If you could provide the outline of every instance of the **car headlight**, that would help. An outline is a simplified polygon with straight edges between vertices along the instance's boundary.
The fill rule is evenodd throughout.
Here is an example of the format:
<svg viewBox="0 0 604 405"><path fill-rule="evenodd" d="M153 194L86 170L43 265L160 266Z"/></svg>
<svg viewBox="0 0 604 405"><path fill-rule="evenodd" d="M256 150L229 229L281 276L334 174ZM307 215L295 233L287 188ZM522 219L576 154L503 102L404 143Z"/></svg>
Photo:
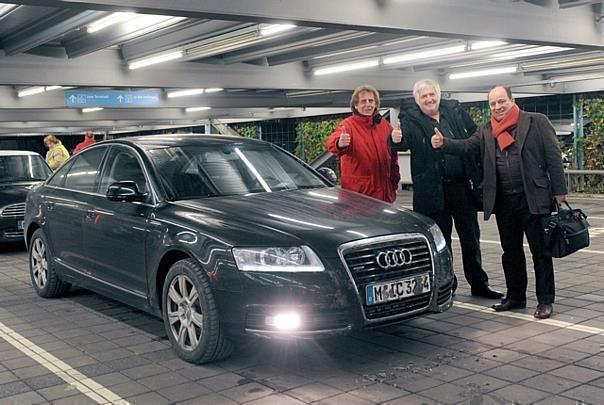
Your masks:
<svg viewBox="0 0 604 405"><path fill-rule="evenodd" d="M434 224L429 228L429 232L432 234L437 251L441 251L442 250L447 246L445 237L438 225Z"/></svg>
<svg viewBox="0 0 604 405"><path fill-rule="evenodd" d="M318 257L310 247L306 246L297 246L293 247L269 247L247 248L233 248L232 251L238 269L242 271L288 272L319 272L324 271L324 267Z"/></svg>

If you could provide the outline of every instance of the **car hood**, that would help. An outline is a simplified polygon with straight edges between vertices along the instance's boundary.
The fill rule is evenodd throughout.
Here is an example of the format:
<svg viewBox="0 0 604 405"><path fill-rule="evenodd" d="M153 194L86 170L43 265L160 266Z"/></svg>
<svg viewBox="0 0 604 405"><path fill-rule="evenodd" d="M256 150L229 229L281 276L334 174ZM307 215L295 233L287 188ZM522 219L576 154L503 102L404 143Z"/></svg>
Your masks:
<svg viewBox="0 0 604 405"><path fill-rule="evenodd" d="M24 203L28 192L33 186L40 182L18 182L16 183L0 183L0 204L1 206L18 203Z"/></svg>
<svg viewBox="0 0 604 405"><path fill-rule="evenodd" d="M397 233L425 233L427 218L407 210L355 193L337 188L319 188L321 189L287 191L230 197L212 198L182 201L173 203L182 208L180 216L197 222L197 226L231 244L240 246L269 245L307 244L326 255L332 256L336 254L334 245L365 238Z"/></svg>

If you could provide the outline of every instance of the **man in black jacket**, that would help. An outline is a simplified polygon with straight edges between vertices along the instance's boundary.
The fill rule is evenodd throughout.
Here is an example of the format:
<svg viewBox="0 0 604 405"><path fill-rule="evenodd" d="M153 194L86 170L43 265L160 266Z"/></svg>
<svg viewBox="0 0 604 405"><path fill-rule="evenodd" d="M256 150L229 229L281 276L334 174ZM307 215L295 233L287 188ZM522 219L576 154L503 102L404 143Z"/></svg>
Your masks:
<svg viewBox="0 0 604 405"><path fill-rule="evenodd" d="M466 139L476 132L476 125L465 111L460 108L457 100L442 100L439 84L431 80L422 80L414 84L413 92L415 103L402 103L400 117L402 131L393 131L389 143L392 149L398 151L411 150L411 168L414 192L413 197L413 209L433 219L443 232L450 249L453 221L460 240L464 275L471 287L471 295L494 299L502 298L503 294L490 288L487 275L482 266L480 247L480 231L477 219L477 210L480 204L479 189L481 178L481 171L478 160L447 154L432 148L431 137L438 131L448 138ZM457 286L456 282L452 287L454 291Z"/></svg>

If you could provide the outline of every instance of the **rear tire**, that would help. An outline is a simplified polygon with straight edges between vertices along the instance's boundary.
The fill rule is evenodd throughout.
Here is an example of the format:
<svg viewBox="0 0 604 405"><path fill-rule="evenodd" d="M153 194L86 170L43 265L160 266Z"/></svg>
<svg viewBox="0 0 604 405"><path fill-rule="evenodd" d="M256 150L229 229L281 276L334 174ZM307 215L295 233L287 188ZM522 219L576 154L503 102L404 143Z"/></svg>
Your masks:
<svg viewBox="0 0 604 405"><path fill-rule="evenodd" d="M217 310L211 289L204 271L198 263L191 259L184 259L173 264L168 273L165 280L162 293L162 312L165 329L174 350L179 357L188 362L200 364L214 361L228 357L233 351L233 344L226 339L221 329Z"/></svg>
<svg viewBox="0 0 604 405"><path fill-rule="evenodd" d="M53 257L49 249L49 245L42 229L38 229L34 233L29 244L29 267L32 284L37 293L40 297L49 298L59 297L65 294L69 291L71 284L63 281L57 274L54 267Z"/></svg>

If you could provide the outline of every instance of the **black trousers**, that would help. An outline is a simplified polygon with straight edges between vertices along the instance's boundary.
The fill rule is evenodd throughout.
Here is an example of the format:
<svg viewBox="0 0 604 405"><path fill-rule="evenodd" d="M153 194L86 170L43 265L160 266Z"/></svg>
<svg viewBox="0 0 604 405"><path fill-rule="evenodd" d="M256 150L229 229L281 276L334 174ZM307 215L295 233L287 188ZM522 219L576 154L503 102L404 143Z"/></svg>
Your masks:
<svg viewBox="0 0 604 405"><path fill-rule="evenodd" d="M502 264L506 280L507 292L507 298L512 300L521 301L526 301L527 278L526 260L523 245L523 236L526 235L534 265L537 299L540 304L553 304L555 297L555 290L554 271L552 258L543 255L543 238L540 219L545 215L535 215L530 213L525 193L511 194L498 193L495 210L497 224L503 251Z"/></svg>
<svg viewBox="0 0 604 405"><path fill-rule="evenodd" d="M482 262L480 248L480 230L477 218L477 210L468 190L463 182L453 183L443 182L443 186L445 205L444 209L427 215L433 219L442 231L447 242L447 246L451 249L451 238L453 222L460 239L464 276L474 291L488 285L488 277L482 266Z"/></svg>

